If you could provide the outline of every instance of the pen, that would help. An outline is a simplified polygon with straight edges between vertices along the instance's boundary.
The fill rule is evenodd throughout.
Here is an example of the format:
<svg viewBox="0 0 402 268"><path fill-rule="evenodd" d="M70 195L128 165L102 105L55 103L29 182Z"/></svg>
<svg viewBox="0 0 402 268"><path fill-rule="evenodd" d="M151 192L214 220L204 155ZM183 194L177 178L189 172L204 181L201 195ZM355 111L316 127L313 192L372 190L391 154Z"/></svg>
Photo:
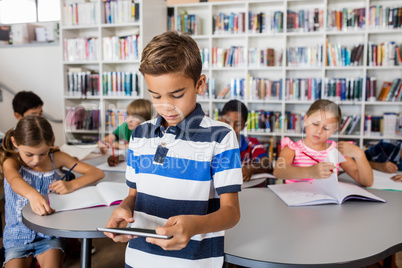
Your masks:
<svg viewBox="0 0 402 268"><path fill-rule="evenodd" d="M78 163L75 163L72 168L69 169L61 179L62 180L74 169L77 164Z"/></svg>
<svg viewBox="0 0 402 268"><path fill-rule="evenodd" d="M321 161L318 161L318 160L314 158L310 155L305 152L301 152L316 162L318 163ZM333 172L334 172L332 168L330 171Z"/></svg>

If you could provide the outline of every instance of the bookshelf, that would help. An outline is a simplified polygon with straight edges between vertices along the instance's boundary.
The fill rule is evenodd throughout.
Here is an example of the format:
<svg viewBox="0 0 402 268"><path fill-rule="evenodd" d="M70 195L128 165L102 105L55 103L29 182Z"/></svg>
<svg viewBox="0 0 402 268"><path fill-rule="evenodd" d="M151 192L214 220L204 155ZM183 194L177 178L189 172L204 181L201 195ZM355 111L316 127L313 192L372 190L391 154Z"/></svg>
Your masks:
<svg viewBox="0 0 402 268"><path fill-rule="evenodd" d="M145 82L138 71L142 49L154 36L166 31L166 4L164 0L107 1L93 0L89 1L71 0L61 0L61 10L60 37L63 53L62 69L63 73L63 108L65 112L64 124L65 132L65 142L74 144L85 143L95 143L97 138L101 138L113 131L119 123L124 120L126 106L133 100L146 97L144 92Z"/></svg>
<svg viewBox="0 0 402 268"><path fill-rule="evenodd" d="M287 112L300 115L301 119L315 98L328 98L339 104L344 116L361 116L355 127L350 133L338 134L340 140L354 140L362 149L369 140L377 141L382 138L402 139L401 134L383 136L369 135L364 131L366 114L373 116L388 113L402 114L402 101L377 101L383 81L392 81L402 76L402 62L374 67L369 60L369 45L395 42L398 46L402 45L402 31L400 20L402 4L395 0L359 0L351 2L346 0L263 0L244 1L216 2L172 5L168 7L168 29L183 31L192 31L192 36L199 45L204 62L203 73L208 77L208 86L205 93L198 100L206 113L213 117L229 99L238 99L244 102L252 112L261 110L277 112L284 116ZM258 137L262 141L278 143L282 137L288 136L295 140L303 137L301 131L285 129L292 117L279 117L281 129L273 130L272 123L269 132L264 129L254 129L258 122L252 121L249 115L249 122L244 134ZM375 98L366 97L367 77L374 77L376 82ZM386 20L396 7L400 19ZM230 89L224 98L220 94L228 84ZM338 91L345 87L345 96L341 97ZM396 25L375 25L391 21ZM251 113L252 117L256 118L261 115ZM262 55L263 62L257 55ZM231 60L235 61L234 65L230 64ZM330 54L328 59L328 47Z"/></svg>

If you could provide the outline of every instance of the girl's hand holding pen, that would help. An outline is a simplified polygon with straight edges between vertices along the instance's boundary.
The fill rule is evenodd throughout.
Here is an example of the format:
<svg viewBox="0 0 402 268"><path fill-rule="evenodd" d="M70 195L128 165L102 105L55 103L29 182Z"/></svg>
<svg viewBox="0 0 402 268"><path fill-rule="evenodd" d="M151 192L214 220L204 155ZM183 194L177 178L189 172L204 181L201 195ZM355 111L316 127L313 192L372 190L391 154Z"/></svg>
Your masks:
<svg viewBox="0 0 402 268"><path fill-rule="evenodd" d="M333 163L329 162L320 162L310 167L311 171L310 173L312 178L317 179L329 178L333 172L336 167Z"/></svg>
<svg viewBox="0 0 402 268"><path fill-rule="evenodd" d="M50 190L58 194L65 194L73 192L74 190L71 184L71 182L69 182L62 180L58 180L60 181L53 182L49 187Z"/></svg>
<svg viewBox="0 0 402 268"><path fill-rule="evenodd" d="M98 147L102 154L106 154L108 152L109 148L109 144L104 142L100 140L99 140L97 144Z"/></svg>

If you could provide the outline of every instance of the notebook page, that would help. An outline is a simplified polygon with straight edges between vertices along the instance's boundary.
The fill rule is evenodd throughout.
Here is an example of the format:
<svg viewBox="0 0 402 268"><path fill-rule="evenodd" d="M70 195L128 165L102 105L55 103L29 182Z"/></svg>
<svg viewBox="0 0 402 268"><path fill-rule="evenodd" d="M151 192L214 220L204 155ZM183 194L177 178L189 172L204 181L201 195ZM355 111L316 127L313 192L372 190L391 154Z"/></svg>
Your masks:
<svg viewBox="0 0 402 268"><path fill-rule="evenodd" d="M101 182L96 185L97 188L100 193L108 206L114 203L120 203L123 199L127 197L129 192L129 187L123 182Z"/></svg>

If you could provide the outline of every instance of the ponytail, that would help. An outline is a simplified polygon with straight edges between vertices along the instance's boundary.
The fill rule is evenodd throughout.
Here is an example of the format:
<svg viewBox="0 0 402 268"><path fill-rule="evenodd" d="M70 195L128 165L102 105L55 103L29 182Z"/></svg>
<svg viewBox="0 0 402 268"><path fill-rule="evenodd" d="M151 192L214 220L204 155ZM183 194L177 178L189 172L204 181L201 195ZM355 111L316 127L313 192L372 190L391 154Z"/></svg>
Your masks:
<svg viewBox="0 0 402 268"><path fill-rule="evenodd" d="M2 175L3 173L3 164L6 159L13 156L19 158L19 156L15 149L14 145L13 145L11 137L13 137L16 129L12 128L5 134L2 145L0 149L0 170Z"/></svg>

